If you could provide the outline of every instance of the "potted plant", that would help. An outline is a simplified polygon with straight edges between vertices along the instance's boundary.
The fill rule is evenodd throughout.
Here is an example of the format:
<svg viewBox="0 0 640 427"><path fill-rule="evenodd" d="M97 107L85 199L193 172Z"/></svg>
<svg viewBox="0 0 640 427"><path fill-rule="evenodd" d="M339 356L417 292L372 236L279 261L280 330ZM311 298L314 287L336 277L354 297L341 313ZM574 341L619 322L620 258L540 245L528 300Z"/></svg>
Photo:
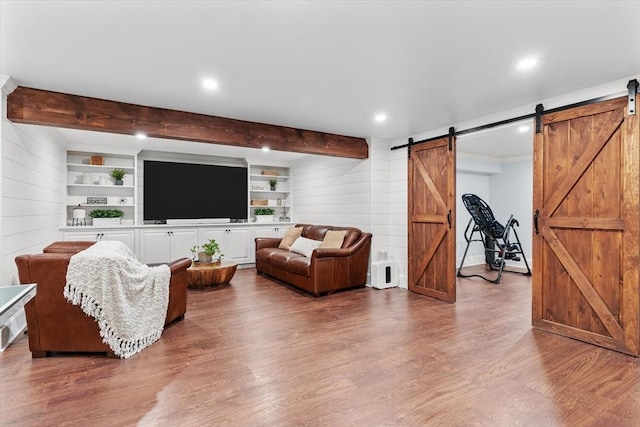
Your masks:
<svg viewBox="0 0 640 427"><path fill-rule="evenodd" d="M107 226L120 225L120 221L124 214L123 210L115 209L95 209L88 214L93 220L93 226Z"/></svg>
<svg viewBox="0 0 640 427"><path fill-rule="evenodd" d="M268 222L273 222L274 213L274 209L270 208L257 208L253 211L256 217L256 222L261 222L259 223Z"/></svg>
<svg viewBox="0 0 640 427"><path fill-rule="evenodd" d="M203 263L211 263L214 257L219 260L225 255L221 251L218 244L214 239L210 239L209 241L201 245L197 245L190 249L192 255L192 259L195 263L197 257L198 262Z"/></svg>
<svg viewBox="0 0 640 427"><path fill-rule="evenodd" d="M269 178L270 189L271 191L275 191L278 183L278 179L276 178L271 178L270 180Z"/></svg>
<svg viewBox="0 0 640 427"><path fill-rule="evenodd" d="M115 185L123 185L123 178L125 174L125 170L118 168L112 170L110 174L111 176L115 181Z"/></svg>

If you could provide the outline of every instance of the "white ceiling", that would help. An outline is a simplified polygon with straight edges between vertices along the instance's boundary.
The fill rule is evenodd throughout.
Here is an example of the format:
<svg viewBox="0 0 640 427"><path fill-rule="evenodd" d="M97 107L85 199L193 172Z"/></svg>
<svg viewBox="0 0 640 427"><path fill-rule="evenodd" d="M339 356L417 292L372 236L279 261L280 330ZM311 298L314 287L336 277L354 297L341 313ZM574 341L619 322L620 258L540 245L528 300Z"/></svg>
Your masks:
<svg viewBox="0 0 640 427"><path fill-rule="evenodd" d="M353 136L393 139L447 126L640 73L640 1L216 1L1 1L0 74L10 76L17 85L133 103ZM539 66L526 74L515 69L516 62L527 54L539 57ZM202 77L213 77L220 83L217 92L205 92L200 85ZM389 115L386 123L374 123L373 116L380 111Z"/></svg>

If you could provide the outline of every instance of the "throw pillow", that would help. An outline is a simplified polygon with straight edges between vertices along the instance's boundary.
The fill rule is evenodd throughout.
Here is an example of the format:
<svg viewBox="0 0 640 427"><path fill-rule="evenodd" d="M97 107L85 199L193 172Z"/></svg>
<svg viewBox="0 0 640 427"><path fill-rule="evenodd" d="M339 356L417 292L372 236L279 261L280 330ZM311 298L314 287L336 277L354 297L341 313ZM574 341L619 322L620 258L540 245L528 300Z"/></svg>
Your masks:
<svg viewBox="0 0 640 427"><path fill-rule="evenodd" d="M320 241L310 239L303 237L298 237L295 241L291 246L290 251L298 253L303 255L306 257L311 257L313 250L319 248L322 242Z"/></svg>
<svg viewBox="0 0 640 427"><path fill-rule="evenodd" d="M346 230L338 231L330 230L326 232L320 248L338 249L341 248L346 234Z"/></svg>
<svg viewBox="0 0 640 427"><path fill-rule="evenodd" d="M287 250L289 250L294 241L301 236L302 231L304 227L290 227L286 232L281 241L278 247Z"/></svg>

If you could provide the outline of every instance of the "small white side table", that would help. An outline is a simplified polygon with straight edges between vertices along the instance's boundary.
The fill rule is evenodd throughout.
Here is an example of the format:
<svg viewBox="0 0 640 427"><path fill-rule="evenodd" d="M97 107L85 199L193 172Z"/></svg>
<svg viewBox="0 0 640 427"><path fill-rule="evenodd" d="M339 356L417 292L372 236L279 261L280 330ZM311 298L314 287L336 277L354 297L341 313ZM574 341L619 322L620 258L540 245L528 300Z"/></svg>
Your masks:
<svg viewBox="0 0 640 427"><path fill-rule="evenodd" d="M23 306L36 295L36 284L23 285L0 287L0 351L4 351L8 345L26 328L26 321Z"/></svg>

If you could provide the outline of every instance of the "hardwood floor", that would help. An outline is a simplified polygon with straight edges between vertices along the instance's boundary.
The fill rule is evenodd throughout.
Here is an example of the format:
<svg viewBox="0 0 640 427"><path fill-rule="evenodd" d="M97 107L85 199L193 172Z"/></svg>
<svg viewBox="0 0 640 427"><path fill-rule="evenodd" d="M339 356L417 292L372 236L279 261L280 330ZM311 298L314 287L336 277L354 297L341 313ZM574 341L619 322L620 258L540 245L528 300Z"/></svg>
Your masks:
<svg viewBox="0 0 640 427"><path fill-rule="evenodd" d="M254 269L238 270L230 286L215 290L189 290L186 319L167 328L159 341L128 360L110 359L94 355L68 355L31 360L26 336L22 336L0 355L0 426L128 426L280 426L303 425L336 426L508 426L636 426L640 415L640 359L531 328L531 279L515 274L504 274L500 286L477 279L459 279L457 304L444 303L398 289L358 289L315 299L256 275Z"/></svg>

